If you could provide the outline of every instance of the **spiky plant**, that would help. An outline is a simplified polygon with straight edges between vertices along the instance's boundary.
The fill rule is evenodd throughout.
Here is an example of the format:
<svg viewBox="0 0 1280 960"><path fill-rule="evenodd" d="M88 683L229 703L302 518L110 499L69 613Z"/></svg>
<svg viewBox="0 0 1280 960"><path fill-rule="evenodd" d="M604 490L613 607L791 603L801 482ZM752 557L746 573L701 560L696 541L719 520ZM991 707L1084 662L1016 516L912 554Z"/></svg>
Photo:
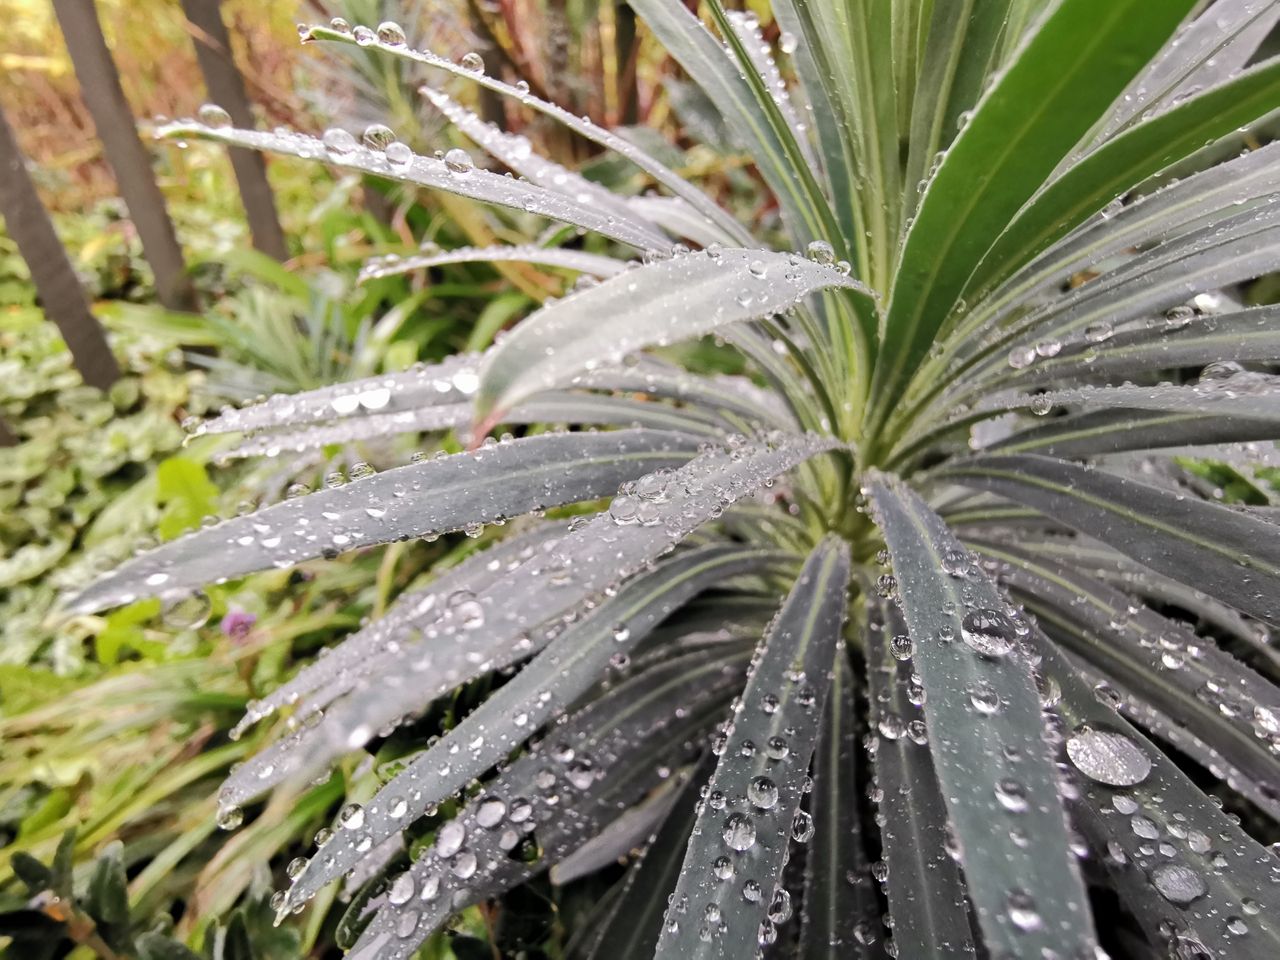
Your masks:
<svg viewBox="0 0 1280 960"><path fill-rule="evenodd" d="M253 706L245 725L291 707L293 732L235 772L222 789L224 823L277 783L314 777L473 678L516 672L440 739L420 744L370 801L345 807L278 903L284 915L404 833L413 857L367 903L374 915L352 955L404 959L456 911L497 896L552 866L561 882L646 847L571 947L578 956L747 957L762 949L814 956L1095 958L1101 950L1093 913L1107 909L1103 942L1129 957L1275 958L1280 952L1280 861L1263 846L1280 812L1278 661L1266 631L1280 620L1280 547L1269 507L1222 504L1188 463L1275 464L1280 310L1239 304L1239 286L1280 265L1279 146L1259 146L1247 131L1280 107L1280 62L1248 63L1280 15L1276 2L1151 0L774 0L773 12L804 95L792 98L756 21L708 0L704 25L679 0L631 0L633 8L717 108L775 198L786 237L770 249L693 184L632 143L462 63L409 48L397 26L308 28L306 38L375 48L512 97L632 162L664 195L617 196L534 154L434 88L423 92L517 180L477 168L468 155L419 156L375 130L363 146L343 130L312 137L179 122L167 133L271 150L467 196L575 226L614 243L568 250L562 230L536 244L377 263L375 271L416 269L462 257L528 260L595 278L523 320L486 354L226 411L203 429L254 433L243 452L279 452L403 431L462 430L472 447L265 508L159 548L87 588L73 603L85 611L386 541L448 533L611 497L596 513L528 523L439 577ZM749 360L749 377L703 376L655 359L646 349L706 335L723 337ZM571 429L480 442L502 426L550 423Z"/></svg>

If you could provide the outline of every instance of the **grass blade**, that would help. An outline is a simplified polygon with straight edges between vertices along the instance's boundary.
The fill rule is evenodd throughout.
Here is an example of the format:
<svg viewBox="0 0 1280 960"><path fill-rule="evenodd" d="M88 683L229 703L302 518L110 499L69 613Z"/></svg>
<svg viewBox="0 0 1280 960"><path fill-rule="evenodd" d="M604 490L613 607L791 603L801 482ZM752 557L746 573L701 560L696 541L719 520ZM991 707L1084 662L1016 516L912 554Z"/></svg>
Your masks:
<svg viewBox="0 0 1280 960"><path fill-rule="evenodd" d="M967 882L969 897L989 950L1030 957L1046 950L1086 955L1095 949L1088 900L1070 848L1056 774L1045 749L1038 697L1027 656L1019 648L1028 628L1020 612L1009 606L991 581L928 505L894 478L874 474L868 485L876 519L891 556L904 619L910 633L912 666L921 679L928 740Z"/></svg>
<svg viewBox="0 0 1280 960"><path fill-rule="evenodd" d="M818 734L846 607L850 562L847 545L831 537L814 549L761 645L708 788L707 801L695 825L654 958L745 957L771 941L775 923L785 922L791 915L790 896L781 884L785 856L793 835L804 843L813 830L807 814L800 812L801 787Z"/></svg>
<svg viewBox="0 0 1280 960"><path fill-rule="evenodd" d="M361 269L358 280L362 283L372 280L450 264L474 262L503 262L508 261L530 263L575 271L597 277L609 277L626 269L626 261L584 251L543 247L532 245L478 247L468 247L404 257L394 256L368 261Z"/></svg>

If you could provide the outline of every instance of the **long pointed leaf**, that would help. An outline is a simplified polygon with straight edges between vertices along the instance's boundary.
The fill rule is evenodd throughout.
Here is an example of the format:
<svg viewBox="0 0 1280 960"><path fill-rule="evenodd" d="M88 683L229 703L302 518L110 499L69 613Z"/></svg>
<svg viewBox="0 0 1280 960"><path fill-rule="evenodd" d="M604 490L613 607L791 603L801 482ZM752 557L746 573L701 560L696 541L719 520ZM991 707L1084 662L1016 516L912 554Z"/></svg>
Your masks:
<svg viewBox="0 0 1280 960"><path fill-rule="evenodd" d="M1156 571L1206 591L1242 611L1272 623L1280 623L1280 552L1273 524L1238 510L1196 499L1139 481L1049 457L1023 455L975 457L939 471L949 480L1000 495L1036 509L1081 532L1094 537Z"/></svg>
<svg viewBox="0 0 1280 960"><path fill-rule="evenodd" d="M785 310L814 290L839 286L871 294L834 268L794 255L755 250L728 249L683 255L626 272L536 312L511 331L488 356L477 401L479 413L491 417L533 393L556 386L594 364L619 362L628 354L650 345L671 343L703 335L733 323L766 316Z"/></svg>
<svg viewBox="0 0 1280 960"><path fill-rule="evenodd" d="M1039 700L1027 656L1018 647L1029 628L927 504L894 479L875 474L869 485L875 516L890 553L904 617L909 629L912 665L921 679L928 740L979 926L989 949L1021 957L1049 950L1086 955L1095 948L1088 902L1070 847L1056 776L1042 737Z"/></svg>
<svg viewBox="0 0 1280 960"><path fill-rule="evenodd" d="M184 536L127 563L82 591L70 601L70 609L86 612L148 596L180 596L207 583L220 582L263 569L292 566L307 559L431 533L436 534L612 493L622 481L688 461L696 445L683 435L656 431L632 430L610 433L546 434L498 444L493 447L391 469L354 482L281 503Z"/></svg>
<svg viewBox="0 0 1280 960"><path fill-rule="evenodd" d="M741 957L753 954L760 942L769 942L769 930L790 917L790 896L781 884L783 863L794 832L805 841L813 831L807 814L799 813L801 787L818 734L834 658L845 614L850 562L846 545L832 537L815 548L759 649L719 761L708 787L707 800L695 826L657 947L655 958Z"/></svg>

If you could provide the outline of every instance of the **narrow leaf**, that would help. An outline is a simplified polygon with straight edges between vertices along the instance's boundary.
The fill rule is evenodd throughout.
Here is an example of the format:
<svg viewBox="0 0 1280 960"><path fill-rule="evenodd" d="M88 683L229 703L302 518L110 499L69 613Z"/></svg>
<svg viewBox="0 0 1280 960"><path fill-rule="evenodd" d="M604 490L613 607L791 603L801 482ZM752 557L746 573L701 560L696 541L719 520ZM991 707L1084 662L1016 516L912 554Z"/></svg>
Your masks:
<svg viewBox="0 0 1280 960"><path fill-rule="evenodd" d="M791 916L790 893L780 884L786 855L793 838L806 843L814 830L809 815L799 810L802 786L819 731L833 663L846 610L850 559L844 542L829 537L814 550L758 650L747 685L733 715L730 731L708 789L707 800L695 826L655 953L655 958L738 957L753 955L759 944L770 942L774 927Z"/></svg>
<svg viewBox="0 0 1280 960"><path fill-rule="evenodd" d="M130 602L144 596L180 596L207 583L220 582L258 570L295 565L305 560L379 543L441 533L612 493L623 480L687 461L694 445L681 434L637 430L609 433L547 434L501 443L493 447L399 467L348 484L289 500L184 536L131 561L86 588L69 602L71 610L86 612Z"/></svg>
<svg viewBox="0 0 1280 960"><path fill-rule="evenodd" d="M674 559L631 581L558 638L463 721L388 782L366 805L356 826L334 825L341 841L310 861L288 891L282 911L306 902L324 885L342 875L359 861L370 842L376 846L480 775L523 743L553 715L564 710L603 675L612 657L629 652L653 627L697 593L720 580L760 568L770 557L752 549L713 547ZM313 755L295 763L295 774L307 778L315 765Z"/></svg>
<svg viewBox="0 0 1280 960"><path fill-rule="evenodd" d="M360 271L359 282L403 274L450 264L474 262L523 262L571 270L597 277L611 276L627 268L625 261L583 251L527 245L520 246L466 247L444 251L406 256L393 255L366 262Z"/></svg>
<svg viewBox="0 0 1280 960"><path fill-rule="evenodd" d="M886 320L885 345L871 390L878 406L873 421L883 418L899 395L904 381L926 354L934 335L960 298L972 272L995 239L1154 51L1192 5L1194 0L1172 0L1154 7L1142 0L1064 0L1050 12L1010 66L987 91L930 182L903 247Z"/></svg>
<svg viewBox="0 0 1280 960"><path fill-rule="evenodd" d="M1202 589L1242 611L1272 623L1280 622L1280 551L1272 524L1244 511L1200 500L1132 479L1064 461L1032 455L974 457L939 471L941 477L974 488L989 491L1036 509L1070 527L1095 538L1160 573Z"/></svg>
<svg viewBox="0 0 1280 960"><path fill-rule="evenodd" d="M211 126L186 120L161 126L156 135L168 138L200 138L245 148L317 161L395 181L422 186L542 216L586 229L639 249L669 249L669 240L654 229L643 229L632 221L624 221L591 203L585 203L558 192L476 168L469 158L462 162L393 151L390 160L384 151L360 145L350 133L343 137L330 132L324 140L296 132L280 133Z"/></svg>
<svg viewBox="0 0 1280 960"><path fill-rule="evenodd" d="M1017 956L1049 950L1086 955L1095 948L1088 902L1070 847L1055 771L1043 742L1039 700L1027 656L1019 646L1029 627L935 513L896 479L876 474L869 483L874 513L891 556L903 614L909 630L912 665L921 681L928 740L968 886L969 896L988 949Z"/></svg>
<svg viewBox="0 0 1280 960"><path fill-rule="evenodd" d="M872 294L834 268L794 255L757 250L727 249L683 255L626 272L539 310L513 329L488 356L476 402L480 413L490 418L536 392L558 386L595 363L618 363L629 354L645 347L694 338L740 321L763 317L785 310L813 291L837 286L856 290L869 299Z"/></svg>

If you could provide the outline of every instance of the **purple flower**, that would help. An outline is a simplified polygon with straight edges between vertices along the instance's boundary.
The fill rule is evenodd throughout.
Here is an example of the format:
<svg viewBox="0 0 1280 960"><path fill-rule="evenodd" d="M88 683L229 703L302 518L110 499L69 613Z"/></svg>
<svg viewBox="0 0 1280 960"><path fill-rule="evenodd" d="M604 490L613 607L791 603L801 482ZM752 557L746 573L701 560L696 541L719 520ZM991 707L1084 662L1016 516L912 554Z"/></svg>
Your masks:
<svg viewBox="0 0 1280 960"><path fill-rule="evenodd" d="M220 627L223 634L234 641L241 641L245 639L256 623L257 616L237 607L231 607L221 620Z"/></svg>

